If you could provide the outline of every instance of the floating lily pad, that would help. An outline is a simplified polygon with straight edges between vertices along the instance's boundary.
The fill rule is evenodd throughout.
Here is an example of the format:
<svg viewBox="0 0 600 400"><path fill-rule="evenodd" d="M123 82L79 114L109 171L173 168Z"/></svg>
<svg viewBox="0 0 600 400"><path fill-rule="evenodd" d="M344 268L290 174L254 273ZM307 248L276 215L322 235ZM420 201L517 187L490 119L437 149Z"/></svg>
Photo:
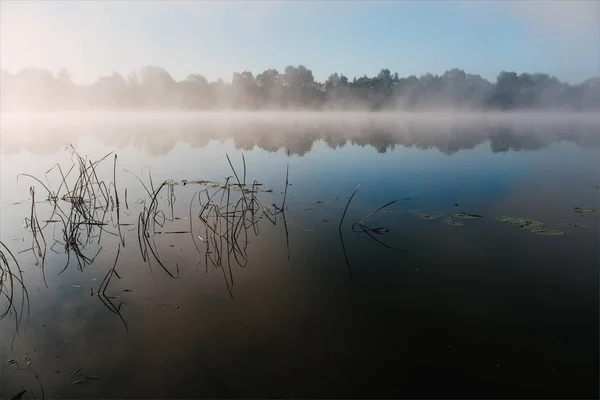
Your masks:
<svg viewBox="0 0 600 400"><path fill-rule="evenodd" d="M533 220L521 217L516 218L510 217L502 216L500 217L495 217L498 221L512 225L535 234L549 236L557 236L562 235L565 233L559 230L545 227L543 223L538 221Z"/></svg>
<svg viewBox="0 0 600 400"><path fill-rule="evenodd" d="M540 235L553 236L557 236L564 235L564 232L556 229L543 228L541 229L537 229L530 231L533 233Z"/></svg>
<svg viewBox="0 0 600 400"><path fill-rule="evenodd" d="M515 219L516 218L508 217L500 216L502 217L496 217L496 221L497 220L504 223L512 223Z"/></svg>
<svg viewBox="0 0 600 400"><path fill-rule="evenodd" d="M442 216L438 214L430 214L422 213L419 215L421 219L428 220L433 220L438 218Z"/></svg>
<svg viewBox="0 0 600 400"><path fill-rule="evenodd" d="M409 212L411 214L425 220L433 220L438 218L441 217L441 214L430 214L422 212L418 209L410 209Z"/></svg>
<svg viewBox="0 0 600 400"><path fill-rule="evenodd" d="M456 214L455 213L454 218L469 219L471 219L484 218L480 215L472 214L461 212L460 212Z"/></svg>
<svg viewBox="0 0 600 400"><path fill-rule="evenodd" d="M525 230L534 231L543 229L544 224L541 222L524 218L520 218L518 219L517 220L517 226Z"/></svg>
<svg viewBox="0 0 600 400"><path fill-rule="evenodd" d="M464 226L462 225L464 224L459 221L455 220L451 218L447 218L443 221L446 223L452 226Z"/></svg>
<svg viewBox="0 0 600 400"><path fill-rule="evenodd" d="M590 208L574 207L574 212L585 214L587 214L600 215L600 213L598 210Z"/></svg>
<svg viewBox="0 0 600 400"><path fill-rule="evenodd" d="M382 235L389 232L389 229L384 227L379 227L381 228L377 228L371 229L371 231L377 234Z"/></svg>

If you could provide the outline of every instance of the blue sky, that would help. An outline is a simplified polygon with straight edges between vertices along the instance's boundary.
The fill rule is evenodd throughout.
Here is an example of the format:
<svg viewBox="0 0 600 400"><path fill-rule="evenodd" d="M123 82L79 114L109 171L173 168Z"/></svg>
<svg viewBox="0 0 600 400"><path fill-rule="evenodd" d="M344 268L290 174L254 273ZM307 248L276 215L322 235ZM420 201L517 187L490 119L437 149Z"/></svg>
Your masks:
<svg viewBox="0 0 600 400"><path fill-rule="evenodd" d="M199 1L169 2L153 1L141 2L96 1L32 2L3 0L0 4L0 66L13 72L29 65L45 67L55 72L66 67L76 83L90 83L99 77L116 71L125 75L147 64L163 66L178 80L192 73L201 73L211 80L219 78L229 81L234 71L248 70L256 74L267 68L283 69L287 65L305 64L320 81L335 71L350 77L375 74L384 67L404 76L429 72L439 74L455 66L493 80L502 69L523 72L547 72L573 84L600 74L600 1L421 1L355 2L347 1L317 2L303 1L217 2Z"/></svg>

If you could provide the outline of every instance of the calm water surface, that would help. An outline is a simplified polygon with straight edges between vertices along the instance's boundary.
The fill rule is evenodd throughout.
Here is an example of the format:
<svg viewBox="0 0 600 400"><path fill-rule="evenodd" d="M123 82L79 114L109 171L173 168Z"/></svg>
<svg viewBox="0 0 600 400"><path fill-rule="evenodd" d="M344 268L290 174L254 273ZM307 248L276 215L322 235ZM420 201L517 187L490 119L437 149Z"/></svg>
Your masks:
<svg viewBox="0 0 600 400"><path fill-rule="evenodd" d="M19 336L15 338L15 313L1 321L1 397L9 398L26 389L25 397L47 398L400 397L491 397L598 398L599 370L598 280L600 231L598 213L576 213L574 207L600 210L600 118L575 119L513 117L396 121L392 118L258 118L254 116L205 118L189 116L98 116L65 120L44 118L1 123L1 240L18 258L29 295ZM75 160L70 145L91 162L116 152L97 165L96 174L114 193L113 175L120 200L121 244L114 206L106 211L104 233L95 225L90 244L82 233L82 252L94 261L81 268L72 250L67 260L61 222L43 222L55 217L42 184L19 173L35 175L56 191L61 181L56 164L66 173ZM246 193L246 199L256 198L268 214L256 207L256 218L234 230L221 218L220 237L213 235L198 218L206 199L205 185L183 181L237 182L226 155L242 181L244 155L247 183L262 182L259 193ZM166 270L150 255L143 261L137 219L151 201L138 176L150 190L149 170L155 190L163 180L173 180L157 195L157 224L147 238ZM43 274L26 220L31 217L31 186L35 187L35 208L46 242ZM502 217L526 217L565 234L554 236L539 235L497 220ZM399 200L368 218L369 235L352 225L392 200ZM114 265L115 271L103 296L97 290ZM338 226L351 193L360 184L339 231ZM231 214L243 193L230 189ZM287 165L289 182L283 214L271 205L283 206ZM221 191L212 201L225 205L228 191ZM236 237L238 250L228 250L226 237ZM67 214L73 204L60 199L58 203ZM482 218L457 218L462 211ZM215 242L223 252L218 266ZM66 179L73 188L76 171ZM18 312L21 292L15 288Z"/></svg>

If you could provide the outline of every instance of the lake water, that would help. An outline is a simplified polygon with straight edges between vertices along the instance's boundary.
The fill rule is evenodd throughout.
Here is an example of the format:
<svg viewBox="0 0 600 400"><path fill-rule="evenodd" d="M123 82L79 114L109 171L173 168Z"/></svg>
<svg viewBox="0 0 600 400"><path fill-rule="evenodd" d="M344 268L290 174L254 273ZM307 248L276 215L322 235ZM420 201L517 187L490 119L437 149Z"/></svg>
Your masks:
<svg viewBox="0 0 600 400"><path fill-rule="evenodd" d="M1 240L19 262L30 302L24 301L18 281L12 287L14 309L1 322L1 398L9 398L26 389L24 398L269 398L392 397L426 398L477 397L599 398L599 337L598 273L600 258L600 117L592 115L393 115L305 114L251 114L160 114L3 117L1 129ZM58 197L56 210L41 183L21 173L37 177ZM31 232L32 214L42 232ZM68 177L64 185L56 163ZM34 214L30 186L35 190Z"/></svg>

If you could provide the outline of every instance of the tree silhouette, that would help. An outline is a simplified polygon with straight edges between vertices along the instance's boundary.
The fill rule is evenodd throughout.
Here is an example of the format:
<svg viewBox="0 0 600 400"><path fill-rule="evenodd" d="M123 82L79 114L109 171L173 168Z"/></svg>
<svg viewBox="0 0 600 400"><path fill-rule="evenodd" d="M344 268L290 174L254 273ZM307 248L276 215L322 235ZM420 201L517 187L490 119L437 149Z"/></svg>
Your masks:
<svg viewBox="0 0 600 400"><path fill-rule="evenodd" d="M579 84L571 85L543 73L519 73L512 71L502 71L493 83L477 75L455 68L438 75L427 73L419 77L413 76L401 77L386 67L373 77L364 76L351 79L340 73L333 73L323 82L316 81L312 71L303 65L285 67L282 73L275 69L268 69L254 76L250 71L234 73L230 84L220 80L211 83L201 74L195 73L178 82L163 68L149 65L124 77L116 72L109 76L102 76L90 86L75 85L66 69L61 70L55 75L46 69L30 67L13 74L5 70L0 74L1 111L21 110L38 111L78 108L127 109L162 109L206 110L223 109L258 110L273 109L336 110L351 110L358 109L374 111L438 109L546 110L600 111L600 77L593 77Z"/></svg>

